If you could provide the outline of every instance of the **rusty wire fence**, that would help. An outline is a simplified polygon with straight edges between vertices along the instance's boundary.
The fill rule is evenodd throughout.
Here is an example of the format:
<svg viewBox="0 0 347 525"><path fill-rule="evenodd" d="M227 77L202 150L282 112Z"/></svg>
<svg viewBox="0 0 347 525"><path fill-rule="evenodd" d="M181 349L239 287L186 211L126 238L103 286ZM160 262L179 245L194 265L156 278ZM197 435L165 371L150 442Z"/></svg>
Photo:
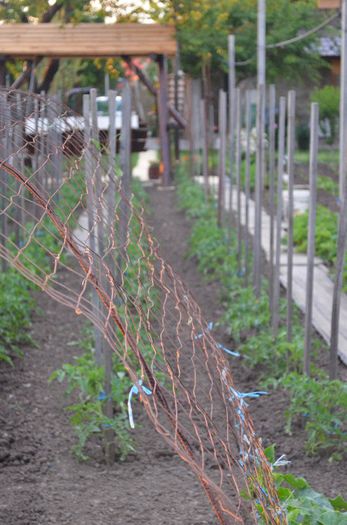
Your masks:
<svg viewBox="0 0 347 525"><path fill-rule="evenodd" d="M146 227L143 211L134 205L128 181L120 172L115 157L114 143L107 147L107 138L95 133L95 109L86 102L84 118L70 113L57 99L4 90L0 92L0 222L0 254L4 267L11 265L56 300L89 319L125 368L131 380L138 390L149 419L155 429L197 476L220 523L287 523L281 510L273 484L271 466L267 461L247 410L247 394L239 392L233 382L229 357L215 341L199 307L182 281L159 254L158 246ZM126 153L127 142L124 136L125 145L121 142L121 155ZM248 501L242 494L249 493Z"/></svg>

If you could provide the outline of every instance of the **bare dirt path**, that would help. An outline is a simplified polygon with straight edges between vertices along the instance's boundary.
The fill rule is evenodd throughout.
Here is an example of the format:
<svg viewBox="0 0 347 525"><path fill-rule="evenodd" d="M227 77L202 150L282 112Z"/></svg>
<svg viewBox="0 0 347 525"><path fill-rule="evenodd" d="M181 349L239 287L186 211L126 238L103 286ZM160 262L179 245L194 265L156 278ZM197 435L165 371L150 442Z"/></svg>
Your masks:
<svg viewBox="0 0 347 525"><path fill-rule="evenodd" d="M136 453L108 470L102 462L100 446L96 441L91 448L94 458L85 463L78 462L70 452L73 441L73 434L64 408L67 404L63 385L56 383L48 384L49 375L65 362L71 361L78 351L71 343L80 338L83 321L70 310L58 304L42 293L37 293L38 308L33 316L32 334L38 348L25 348L25 358L17 361L14 369L0 365L0 525L131 525L142 522L151 525L167 524L214 525L215 521L208 504L195 477L171 451L151 427L139 403L134 402L136 428L134 432L137 443Z"/></svg>

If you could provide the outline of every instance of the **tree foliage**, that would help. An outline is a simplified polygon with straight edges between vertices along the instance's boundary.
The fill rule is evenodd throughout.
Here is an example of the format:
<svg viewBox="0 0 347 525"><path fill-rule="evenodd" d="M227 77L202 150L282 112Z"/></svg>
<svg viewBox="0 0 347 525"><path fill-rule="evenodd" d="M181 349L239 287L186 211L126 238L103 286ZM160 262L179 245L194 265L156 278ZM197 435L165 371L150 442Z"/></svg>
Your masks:
<svg viewBox="0 0 347 525"><path fill-rule="evenodd" d="M204 65L209 62L212 71L227 71L227 36L233 33L236 37L236 58L238 62L248 61L245 65L237 69L239 78L247 77L255 73L256 69L257 0L188 0L150 0L147 12L151 18L157 21L174 24L177 29L183 68L192 75L199 75ZM316 26L322 19L321 13L317 11L315 0L267 0L267 44L272 44L295 37L302 31L306 31ZM274 81L280 78L295 80L310 78L317 79L319 68L323 66L316 49L312 44L315 40L314 36L289 46L267 50L267 73L269 81Z"/></svg>

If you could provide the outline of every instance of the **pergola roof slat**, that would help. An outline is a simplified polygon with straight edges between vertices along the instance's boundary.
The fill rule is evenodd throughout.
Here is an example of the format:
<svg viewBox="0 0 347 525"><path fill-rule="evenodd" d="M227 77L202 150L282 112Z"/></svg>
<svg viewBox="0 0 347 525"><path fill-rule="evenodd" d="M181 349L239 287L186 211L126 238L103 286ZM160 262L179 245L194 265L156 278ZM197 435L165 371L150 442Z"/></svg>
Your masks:
<svg viewBox="0 0 347 525"><path fill-rule="evenodd" d="M59 57L109 57L122 55L139 56L145 56L152 54L176 55L175 31L173 27L151 24L96 24L62 25L49 23L50 24L6 24L0 25L0 55L5 55L24 58L36 56Z"/></svg>

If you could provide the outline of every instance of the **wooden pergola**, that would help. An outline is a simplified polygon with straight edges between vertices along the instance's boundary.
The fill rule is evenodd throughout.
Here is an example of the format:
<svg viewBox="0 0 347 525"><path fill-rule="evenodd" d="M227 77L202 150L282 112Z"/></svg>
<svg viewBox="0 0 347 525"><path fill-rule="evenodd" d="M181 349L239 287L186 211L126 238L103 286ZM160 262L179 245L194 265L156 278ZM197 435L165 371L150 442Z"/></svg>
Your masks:
<svg viewBox="0 0 347 525"><path fill-rule="evenodd" d="M318 0L318 8L321 9L337 9L341 7L341 0Z"/></svg>
<svg viewBox="0 0 347 525"><path fill-rule="evenodd" d="M31 59L35 57L66 58L110 58L118 56L122 56L138 75L140 79L158 100L158 108L163 180L164 184L168 184L170 180L170 163L168 129L168 112L173 116L181 127L185 126L184 120L173 107L168 104L167 87L167 57L175 56L176 51L175 28L156 24L102 24L95 23L74 25L68 24L63 26L55 23L39 23L37 24L6 24L0 25L0 56L3 61L8 58ZM153 86L142 71L133 63L132 57L151 56L157 61L159 68L159 90Z"/></svg>

